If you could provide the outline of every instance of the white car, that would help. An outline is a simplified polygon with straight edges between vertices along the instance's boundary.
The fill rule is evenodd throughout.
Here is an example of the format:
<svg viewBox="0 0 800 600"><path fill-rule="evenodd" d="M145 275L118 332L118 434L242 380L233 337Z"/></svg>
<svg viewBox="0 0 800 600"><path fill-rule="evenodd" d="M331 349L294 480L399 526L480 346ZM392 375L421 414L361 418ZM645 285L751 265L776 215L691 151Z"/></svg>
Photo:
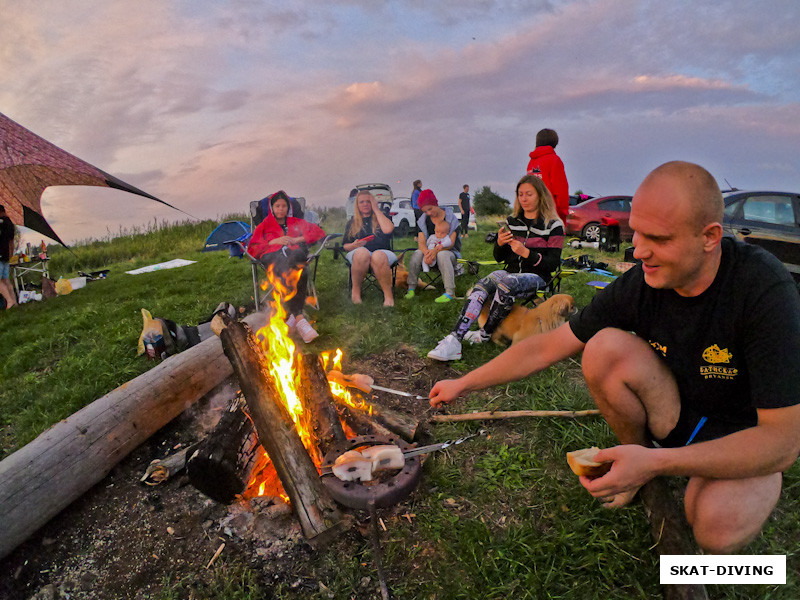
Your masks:
<svg viewBox="0 0 800 600"><path fill-rule="evenodd" d="M391 204L388 215L392 220L395 227L395 235L402 237L406 236L410 233L414 233L416 229L415 215L411 205L411 200L407 197L396 197Z"/></svg>

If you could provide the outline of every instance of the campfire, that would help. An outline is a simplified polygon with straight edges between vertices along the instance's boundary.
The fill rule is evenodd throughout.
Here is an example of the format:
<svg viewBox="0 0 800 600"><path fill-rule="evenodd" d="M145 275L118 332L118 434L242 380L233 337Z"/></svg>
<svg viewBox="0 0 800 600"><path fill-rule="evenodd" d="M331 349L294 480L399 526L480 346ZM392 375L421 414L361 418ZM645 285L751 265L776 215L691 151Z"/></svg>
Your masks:
<svg viewBox="0 0 800 600"><path fill-rule="evenodd" d="M294 294L299 272L293 271L283 278L275 276L270 268L267 277L273 288L269 320L265 326L253 333L245 324L222 317L215 325L243 392L232 402L208 437L191 454L186 464L191 482L208 496L221 502L247 501L266 495L291 504L306 538L314 539L337 528L342 521L339 505L359 509L394 504L413 490L419 480L420 464L418 457L403 459L402 452L410 448L419 424L411 417L383 407L353 392L341 376L343 354L341 349L319 355L299 351L288 330L283 302ZM390 445L399 455L401 460L371 481L338 479L331 470L343 454L373 448L377 451Z"/></svg>

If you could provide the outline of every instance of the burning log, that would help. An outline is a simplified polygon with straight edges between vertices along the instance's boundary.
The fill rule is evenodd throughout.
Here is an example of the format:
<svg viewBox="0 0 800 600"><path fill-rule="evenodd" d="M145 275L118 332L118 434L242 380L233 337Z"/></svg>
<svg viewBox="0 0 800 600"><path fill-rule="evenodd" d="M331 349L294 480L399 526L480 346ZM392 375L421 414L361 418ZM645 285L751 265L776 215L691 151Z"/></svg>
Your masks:
<svg viewBox="0 0 800 600"><path fill-rule="evenodd" d="M412 416L406 414L384 406L372 399L368 404L371 406L371 414L372 418L388 429L409 442L413 442L418 437L421 432L419 427L420 422Z"/></svg>
<svg viewBox="0 0 800 600"><path fill-rule="evenodd" d="M331 445L346 439L338 414L333 404L334 400L320 357L312 353L303 353L298 356L298 370L300 382L300 394L304 404L311 413L314 423L318 444L323 454L327 453Z"/></svg>
<svg viewBox="0 0 800 600"><path fill-rule="evenodd" d="M327 533L332 533L343 518L325 487L321 483L318 471L298 434L292 419L280 398L276 383L271 373L261 364L264 354L258 346L254 335L246 325L222 318L223 327L219 334L225 354L228 358L238 379L261 443L267 452L296 513L305 536L310 539L325 539Z"/></svg>
<svg viewBox="0 0 800 600"><path fill-rule="evenodd" d="M391 438L397 435L376 421L370 418L366 412L342 402L337 397L342 418L347 425L353 430L363 434L387 437Z"/></svg>
<svg viewBox="0 0 800 600"><path fill-rule="evenodd" d="M212 431L196 447L190 454L186 464L189 479L193 486L214 500L224 503L229 503L244 492L253 472L258 458L260 445L257 432L251 419L244 409L246 405L243 397L237 396L231 402Z"/></svg>

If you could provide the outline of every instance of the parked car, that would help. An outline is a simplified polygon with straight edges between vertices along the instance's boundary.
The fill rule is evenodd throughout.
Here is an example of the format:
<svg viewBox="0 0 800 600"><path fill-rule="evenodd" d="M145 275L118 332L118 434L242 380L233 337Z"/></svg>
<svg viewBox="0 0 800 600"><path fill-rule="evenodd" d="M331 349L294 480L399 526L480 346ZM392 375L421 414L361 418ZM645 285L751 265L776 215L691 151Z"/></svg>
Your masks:
<svg viewBox="0 0 800 600"><path fill-rule="evenodd" d="M566 225L566 234L580 237L589 241L599 241L600 235L600 222L603 217L613 218L619 222L621 238L631 240L633 233L628 224L631 207L632 196L606 196L586 200L569 208Z"/></svg>
<svg viewBox="0 0 800 600"><path fill-rule="evenodd" d="M412 207L410 198L406 197L396 197L392 203L388 214L392 220L395 227L395 235L402 237L407 235L416 231L415 215Z"/></svg>
<svg viewBox="0 0 800 600"><path fill-rule="evenodd" d="M746 242L758 245L769 251L781 260L796 280L800 280L800 194L768 191L743 191L737 190L723 193L725 207L723 226L726 233Z"/></svg>
<svg viewBox="0 0 800 600"><path fill-rule="evenodd" d="M371 183L367 184L362 184L355 186L351 191L346 206L346 215L349 220L354 215L355 198L358 192L364 190L371 192L375 197L379 204L387 201L390 207L394 199L392 191L389 185L380 183Z"/></svg>
<svg viewBox="0 0 800 600"><path fill-rule="evenodd" d="M569 206L574 206L580 204L585 201L594 198L584 194L579 195L569 195Z"/></svg>

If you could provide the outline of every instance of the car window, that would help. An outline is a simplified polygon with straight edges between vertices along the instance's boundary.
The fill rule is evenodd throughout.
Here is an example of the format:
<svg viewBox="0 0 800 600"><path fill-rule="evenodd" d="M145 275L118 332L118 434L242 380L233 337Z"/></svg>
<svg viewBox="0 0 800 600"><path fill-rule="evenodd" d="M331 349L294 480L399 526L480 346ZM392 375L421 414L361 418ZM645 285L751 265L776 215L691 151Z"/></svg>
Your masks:
<svg viewBox="0 0 800 600"><path fill-rule="evenodd" d="M742 215L747 220L779 225L792 225L796 224L791 197L779 195L760 195L745 198L742 204Z"/></svg>
<svg viewBox="0 0 800 600"><path fill-rule="evenodd" d="M401 201L399 205L400 208L405 209L410 209L411 207L411 202L409 201Z"/></svg>
<svg viewBox="0 0 800 600"><path fill-rule="evenodd" d="M598 202L597 206L600 210L613 211L630 211L630 202L623 198L613 198Z"/></svg>

